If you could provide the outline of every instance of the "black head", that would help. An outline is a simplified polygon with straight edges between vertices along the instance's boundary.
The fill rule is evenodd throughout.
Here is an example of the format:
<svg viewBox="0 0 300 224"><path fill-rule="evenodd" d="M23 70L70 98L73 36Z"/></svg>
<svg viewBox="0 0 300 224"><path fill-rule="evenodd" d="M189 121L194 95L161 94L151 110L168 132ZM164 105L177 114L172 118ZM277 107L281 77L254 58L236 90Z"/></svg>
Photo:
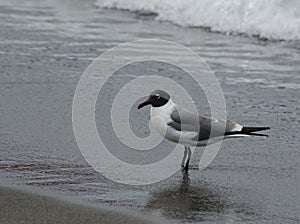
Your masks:
<svg viewBox="0 0 300 224"><path fill-rule="evenodd" d="M147 100L140 104L139 103L138 109L140 109L145 106L150 104L151 105L154 107L160 107L164 105L169 102L170 97L171 96L167 93L161 90L154 90L149 96Z"/></svg>

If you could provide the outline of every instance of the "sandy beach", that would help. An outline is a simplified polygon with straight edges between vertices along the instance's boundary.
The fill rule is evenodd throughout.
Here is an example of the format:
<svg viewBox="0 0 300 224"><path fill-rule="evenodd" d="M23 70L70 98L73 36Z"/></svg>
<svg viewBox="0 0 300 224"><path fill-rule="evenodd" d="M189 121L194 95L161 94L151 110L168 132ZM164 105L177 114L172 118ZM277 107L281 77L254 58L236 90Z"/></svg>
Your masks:
<svg viewBox="0 0 300 224"><path fill-rule="evenodd" d="M173 223L240 223L295 224L300 222L299 210L300 106L300 53L299 41L271 41L250 36L230 35L196 27L181 27L168 22L157 20L154 13L113 10L96 6L93 0L40 1L0 0L0 64L1 68L0 83L0 171L2 176L12 181L0 188L0 223L144 223L144 217L156 217L149 222L163 223L167 220ZM197 52L213 70L224 93L228 118L250 126L270 126L269 138L250 138L225 141L212 164L205 170L199 170L198 165L203 151L200 147L193 154L188 175L183 175L181 171L158 183L145 186L134 186L117 183L106 178L91 167L80 152L73 132L72 117L73 96L80 77L91 62L102 53L120 44L135 40L151 38L161 39L177 42ZM122 68L104 85L95 107L97 128L107 147L125 161L134 161L137 165L165 157L172 151L173 143L164 141L153 150L155 157L150 152L138 153L123 145L113 131L110 121L110 109L115 96L125 84L137 77L143 76L162 75L180 83L195 100L198 110L205 114L211 113L205 95L181 69L167 64L149 61L129 65ZM145 138L148 134L149 107L142 111L136 109L137 101L130 111L130 125L137 136ZM34 190L24 191L14 186L22 186L52 193L44 195L35 194ZM75 203L70 203L62 197L58 199L50 196L55 192L69 196Z"/></svg>

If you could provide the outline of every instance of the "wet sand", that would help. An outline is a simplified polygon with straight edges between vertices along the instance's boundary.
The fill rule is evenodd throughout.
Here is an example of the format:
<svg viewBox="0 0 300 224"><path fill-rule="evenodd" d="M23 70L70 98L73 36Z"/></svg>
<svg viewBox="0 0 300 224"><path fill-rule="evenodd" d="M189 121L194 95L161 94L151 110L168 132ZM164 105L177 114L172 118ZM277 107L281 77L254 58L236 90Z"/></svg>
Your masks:
<svg viewBox="0 0 300 224"><path fill-rule="evenodd" d="M94 207L81 205L60 200L56 198L47 196L37 195L36 193L23 191L11 188L4 187L0 187L0 224L20 224L49 223L79 224L86 223L86 224L123 223L154 223L154 221L150 221L143 218L132 215L105 209L107 210Z"/></svg>

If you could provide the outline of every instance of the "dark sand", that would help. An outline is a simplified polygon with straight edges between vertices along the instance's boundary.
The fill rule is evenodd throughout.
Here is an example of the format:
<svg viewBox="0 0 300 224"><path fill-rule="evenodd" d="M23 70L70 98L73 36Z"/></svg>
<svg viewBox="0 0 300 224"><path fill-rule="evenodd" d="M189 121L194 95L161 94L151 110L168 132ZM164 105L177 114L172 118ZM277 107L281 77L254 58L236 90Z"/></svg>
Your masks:
<svg viewBox="0 0 300 224"><path fill-rule="evenodd" d="M64 201L52 197L37 195L32 193L5 187L0 187L0 224L32 224L36 223L39 224L43 223L70 224L92 224L99 223L97 224L122 223L154 223L154 221L148 221L145 219L140 217L138 218L131 215L119 212L81 205Z"/></svg>

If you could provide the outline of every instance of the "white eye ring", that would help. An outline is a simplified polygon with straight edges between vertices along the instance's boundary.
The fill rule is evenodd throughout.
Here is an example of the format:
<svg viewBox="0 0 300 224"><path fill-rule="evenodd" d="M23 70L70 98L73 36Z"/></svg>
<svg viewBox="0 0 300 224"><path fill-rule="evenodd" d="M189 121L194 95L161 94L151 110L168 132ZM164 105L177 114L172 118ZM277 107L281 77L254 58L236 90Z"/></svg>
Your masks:
<svg viewBox="0 0 300 224"><path fill-rule="evenodd" d="M158 94L154 95L157 97L158 100L160 97L160 95Z"/></svg>

